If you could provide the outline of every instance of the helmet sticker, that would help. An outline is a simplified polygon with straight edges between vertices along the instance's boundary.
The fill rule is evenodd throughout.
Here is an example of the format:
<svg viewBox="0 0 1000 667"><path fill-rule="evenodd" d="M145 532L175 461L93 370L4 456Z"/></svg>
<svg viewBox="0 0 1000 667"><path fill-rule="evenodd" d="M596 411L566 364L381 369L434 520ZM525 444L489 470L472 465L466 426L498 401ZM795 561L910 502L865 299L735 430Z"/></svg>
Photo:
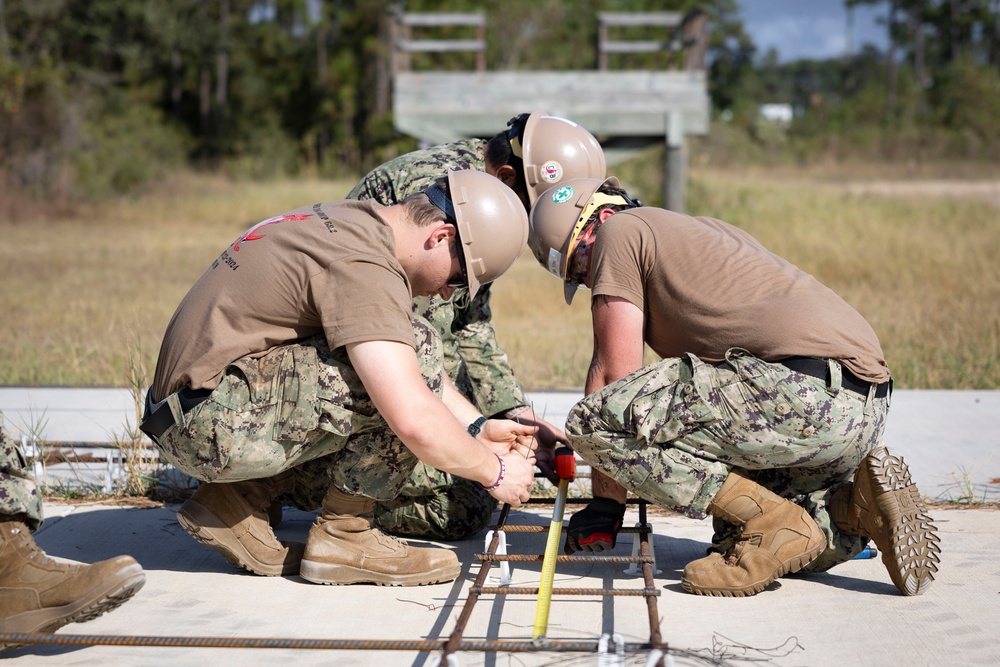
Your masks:
<svg viewBox="0 0 1000 667"><path fill-rule="evenodd" d="M549 272L558 277L562 278L560 267L561 267L562 254L556 249L552 248L549 252L547 265L546 267Z"/></svg>
<svg viewBox="0 0 1000 667"><path fill-rule="evenodd" d="M553 161L549 161L542 165L541 170L541 178L548 183L555 183L562 179L563 173L563 169L560 163Z"/></svg>
<svg viewBox="0 0 1000 667"><path fill-rule="evenodd" d="M574 189L570 186L565 186L557 189L552 196L552 201L555 203L560 204L568 202L574 196Z"/></svg>

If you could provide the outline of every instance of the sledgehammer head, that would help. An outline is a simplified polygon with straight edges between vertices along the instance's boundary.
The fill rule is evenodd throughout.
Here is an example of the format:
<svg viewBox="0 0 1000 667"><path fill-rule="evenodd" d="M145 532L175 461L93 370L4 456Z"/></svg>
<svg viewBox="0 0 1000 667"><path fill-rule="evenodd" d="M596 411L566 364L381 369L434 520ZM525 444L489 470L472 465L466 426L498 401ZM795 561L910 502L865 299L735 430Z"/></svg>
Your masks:
<svg viewBox="0 0 1000 667"><path fill-rule="evenodd" d="M561 446L555 450L555 466L556 474L559 479L565 479L573 481L575 475L576 463L575 454L569 447Z"/></svg>

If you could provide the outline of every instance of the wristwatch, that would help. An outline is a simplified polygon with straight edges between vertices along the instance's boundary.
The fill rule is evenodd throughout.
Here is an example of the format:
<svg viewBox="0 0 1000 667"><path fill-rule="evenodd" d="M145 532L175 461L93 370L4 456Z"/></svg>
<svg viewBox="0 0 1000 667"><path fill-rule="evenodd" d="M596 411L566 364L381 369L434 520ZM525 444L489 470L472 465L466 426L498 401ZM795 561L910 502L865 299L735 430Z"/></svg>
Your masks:
<svg viewBox="0 0 1000 667"><path fill-rule="evenodd" d="M488 419L486 416L481 416L469 425L467 430L470 436L475 437L481 432L483 426Z"/></svg>

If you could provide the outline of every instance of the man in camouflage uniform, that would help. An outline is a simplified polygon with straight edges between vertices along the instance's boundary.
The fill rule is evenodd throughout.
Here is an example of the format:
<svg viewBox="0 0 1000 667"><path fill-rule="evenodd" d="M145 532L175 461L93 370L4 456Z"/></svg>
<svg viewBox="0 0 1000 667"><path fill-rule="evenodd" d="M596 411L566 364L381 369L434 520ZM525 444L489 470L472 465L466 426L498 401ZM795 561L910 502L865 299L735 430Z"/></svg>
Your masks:
<svg viewBox="0 0 1000 667"><path fill-rule="evenodd" d="M393 500L419 460L479 484L495 498L516 506L529 497L533 478L535 428L511 421L489 420L461 396L443 372L439 336L426 322L412 317L411 300L416 294L450 297L459 286L474 293L507 270L522 251L527 237L527 217L517 196L488 174L469 170L452 172L394 206L346 200L313 204L265 220L241 235L209 268L184 298L167 328L141 426L170 464L205 482L178 510L178 521L196 540L216 550L233 564L265 577L294 574L319 584L423 585L452 580L462 570L453 550L413 547L381 532L371 518L375 501ZM322 507L305 544L279 542L268 524L268 508L277 497L290 497Z"/></svg>
<svg viewBox="0 0 1000 667"><path fill-rule="evenodd" d="M68 623L88 621L116 608L132 597L144 584L145 576L139 564L130 556L121 556L90 565L60 562L51 559L36 545L31 535L42 523L42 503L35 483L29 473L23 452L6 436L3 416L0 412L0 633L52 632ZM15 646L0 642L0 650Z"/></svg>
<svg viewBox="0 0 1000 667"><path fill-rule="evenodd" d="M542 195L532 211L529 245L539 262L563 281L567 304L580 286L591 287L595 349L586 384L586 397L571 410L566 427L574 450L594 467L594 502L570 519L565 551L612 549L624 512L627 491L697 519L712 514L718 533L708 556L687 564L682 580L684 590L700 595L743 596L756 594L782 575L802 569L825 570L858 554L870 538L876 540L893 583L906 595L920 594L930 585L938 564L939 541L904 462L882 446L891 378L875 332L853 308L812 277L766 249L750 235L722 221L640 206L612 179L568 181ZM663 359L642 368L643 344L647 344Z"/></svg>
<svg viewBox="0 0 1000 667"><path fill-rule="evenodd" d="M396 158L371 171L349 192L348 199L374 200L387 206L420 189L449 170L473 169L491 174L512 188L528 209L542 191L566 179L577 177L604 178L606 165L599 143L583 128L564 119L537 112L517 116L509 121L509 128L490 139L468 139L420 150ZM413 313L429 321L440 334L444 348L445 368L457 387L484 414L539 426L540 468L548 469L547 453L566 437L561 430L534 413L497 340L491 320L490 293L488 285L471 298L462 290L451 300L420 296L413 301ZM376 518L383 529L399 535L448 540L467 538L487 526L497 502L475 485L420 464L395 501L376 504Z"/></svg>

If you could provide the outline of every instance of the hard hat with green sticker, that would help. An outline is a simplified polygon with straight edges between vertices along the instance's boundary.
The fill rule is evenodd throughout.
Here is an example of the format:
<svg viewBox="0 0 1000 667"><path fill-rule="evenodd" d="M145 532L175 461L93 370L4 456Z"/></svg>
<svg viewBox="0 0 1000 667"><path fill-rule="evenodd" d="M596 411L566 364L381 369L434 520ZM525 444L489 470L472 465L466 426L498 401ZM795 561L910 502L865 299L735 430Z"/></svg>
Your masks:
<svg viewBox="0 0 1000 667"><path fill-rule="evenodd" d="M557 189L552 196L552 201L555 203L560 204L568 202L574 196L574 189L568 185Z"/></svg>

